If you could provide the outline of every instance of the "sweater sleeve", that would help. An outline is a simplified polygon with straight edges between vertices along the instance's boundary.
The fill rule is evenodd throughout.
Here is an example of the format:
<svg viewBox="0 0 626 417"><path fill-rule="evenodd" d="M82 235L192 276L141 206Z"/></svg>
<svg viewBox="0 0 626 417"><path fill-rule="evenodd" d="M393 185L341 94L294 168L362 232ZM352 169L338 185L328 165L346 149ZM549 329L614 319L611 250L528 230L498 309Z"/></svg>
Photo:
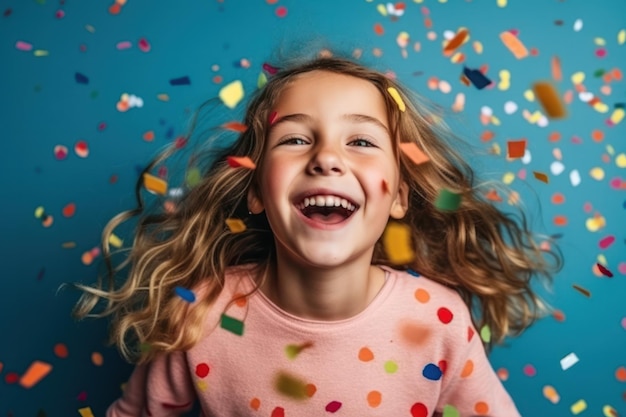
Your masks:
<svg viewBox="0 0 626 417"><path fill-rule="evenodd" d="M180 416L192 409L195 399L195 393L189 373L184 352L175 352L170 354L160 356L148 363L137 365L125 387L122 397L115 401L108 409L106 415L108 417L135 417L139 416L166 417Z"/></svg>
<svg viewBox="0 0 626 417"><path fill-rule="evenodd" d="M513 401L494 371L488 359L480 337L473 326L467 308L464 307L461 321L466 331L458 333L447 341L449 351L454 358L449 365L455 364L445 373L449 371L447 384L441 394L437 409L441 413L463 417L478 416L501 417L519 417L520 415Z"/></svg>

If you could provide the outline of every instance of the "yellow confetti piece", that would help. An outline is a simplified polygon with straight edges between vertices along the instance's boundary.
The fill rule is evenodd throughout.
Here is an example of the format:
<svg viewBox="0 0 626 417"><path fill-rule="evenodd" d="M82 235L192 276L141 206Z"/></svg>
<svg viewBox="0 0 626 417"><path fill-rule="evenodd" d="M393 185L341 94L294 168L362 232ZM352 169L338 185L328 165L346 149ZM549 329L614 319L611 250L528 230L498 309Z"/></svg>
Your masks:
<svg viewBox="0 0 626 417"><path fill-rule="evenodd" d="M67 249L71 249L76 247L76 243L72 241L68 241L70 242L65 242L61 244L62 248Z"/></svg>
<svg viewBox="0 0 626 417"><path fill-rule="evenodd" d="M510 86L510 81L511 75L509 71L507 70L501 70L499 73L500 81L498 84L498 89L502 91L508 90Z"/></svg>
<svg viewBox="0 0 626 417"><path fill-rule="evenodd" d="M626 155L625 153L621 153L616 157L615 161L616 165L620 168L626 168Z"/></svg>
<svg viewBox="0 0 626 417"><path fill-rule="evenodd" d="M599 254L596 259L597 259L597 262L607 267L608 263L606 256L603 254Z"/></svg>
<svg viewBox="0 0 626 417"><path fill-rule="evenodd" d="M558 393L555 388L549 385L547 385L543 387L543 394L551 403L556 404L560 401L560 397Z"/></svg>
<svg viewBox="0 0 626 417"><path fill-rule="evenodd" d="M244 91L242 82L239 79L228 84L221 88L218 95L219 97L226 106L232 109L243 99L244 95Z"/></svg>
<svg viewBox="0 0 626 417"><path fill-rule="evenodd" d="M144 187L149 191L158 194L165 195L167 191L167 182L164 180L151 174L145 173L143 176Z"/></svg>
<svg viewBox="0 0 626 417"><path fill-rule="evenodd" d="M599 102L595 102L597 103L593 104L593 109L600 113L607 113L609 109L609 106L605 103Z"/></svg>
<svg viewBox="0 0 626 417"><path fill-rule="evenodd" d="M36 208L34 214L35 218L40 218L45 214L44 207L40 206Z"/></svg>
<svg viewBox="0 0 626 417"><path fill-rule="evenodd" d="M206 391L208 386L206 381L204 380L198 380L196 383L196 384L198 388L201 392L205 392Z"/></svg>
<svg viewBox="0 0 626 417"><path fill-rule="evenodd" d="M587 229L591 232L595 232L605 227L606 226L606 222L604 217L600 216L594 216L594 217L587 219L585 224Z"/></svg>
<svg viewBox="0 0 626 417"><path fill-rule="evenodd" d="M620 123L623 119L626 113L626 111L622 108L616 108L612 113L609 120L614 124L616 124Z"/></svg>
<svg viewBox="0 0 626 417"><path fill-rule="evenodd" d="M515 174L511 172L506 172L508 173L505 173L502 180L505 185L510 185L515 179Z"/></svg>
<svg viewBox="0 0 626 417"><path fill-rule="evenodd" d="M499 119L495 116L493 114L490 118L490 123L496 126L499 126L501 123Z"/></svg>
<svg viewBox="0 0 626 417"><path fill-rule="evenodd" d="M474 52L477 54L482 54L484 48L483 47L482 43L478 41L474 41L472 45L473 45Z"/></svg>
<svg viewBox="0 0 626 417"><path fill-rule="evenodd" d="M582 399L580 400L579 400L570 407L572 414L577 415L584 411L587 407L587 403Z"/></svg>
<svg viewBox="0 0 626 417"><path fill-rule="evenodd" d="M571 82L576 85L581 84L584 82L585 78L585 74L582 72L575 72L571 77Z"/></svg>
<svg viewBox="0 0 626 417"><path fill-rule="evenodd" d="M617 41L619 45L623 45L626 41L626 29L621 29L618 33L617 37Z"/></svg>
<svg viewBox="0 0 626 417"><path fill-rule="evenodd" d="M497 6L501 8L503 8L507 6L507 0L497 0Z"/></svg>
<svg viewBox="0 0 626 417"><path fill-rule="evenodd" d="M606 40L602 38L598 37L597 37L593 39L595 45L600 46L605 46L606 44Z"/></svg>
<svg viewBox="0 0 626 417"><path fill-rule="evenodd" d="M384 4L378 4L377 9L377 10L382 16L386 17L387 15L387 10Z"/></svg>
<svg viewBox="0 0 626 417"><path fill-rule="evenodd" d="M606 417L619 417L619 414L616 409L609 405L604 405L602 411L603 409L603 415Z"/></svg>
<svg viewBox="0 0 626 417"><path fill-rule="evenodd" d="M21 377L19 382L22 387L27 388L31 388L44 378L52 369L52 365L45 362L39 361L35 360L37 361L33 361L25 373Z"/></svg>
<svg viewBox="0 0 626 417"><path fill-rule="evenodd" d="M108 241L111 246L118 248L122 247L123 243L123 242L119 237L112 233L111 234L109 237Z"/></svg>
<svg viewBox="0 0 626 417"><path fill-rule="evenodd" d="M413 261L415 255L412 245L410 228L404 224L396 222L389 222L383 234L383 244L387 255L391 263L398 265L402 265L407 264Z"/></svg>
<svg viewBox="0 0 626 417"><path fill-rule="evenodd" d="M600 181L605 178L605 173L603 169L599 167L595 167L590 170L590 176L594 179Z"/></svg>
<svg viewBox="0 0 626 417"><path fill-rule="evenodd" d="M405 104L402 98L396 88L390 86L387 90L398 106L398 107L401 112L405 112L406 108Z"/></svg>
<svg viewBox="0 0 626 417"><path fill-rule="evenodd" d="M90 407L86 407L78 409L78 411L81 416L82 417L94 417L93 413Z"/></svg>
<svg viewBox="0 0 626 417"><path fill-rule="evenodd" d="M246 229L246 225L241 219L229 218L224 221L232 233L240 233L245 231Z"/></svg>
<svg viewBox="0 0 626 417"><path fill-rule="evenodd" d="M524 98L529 101L532 102L535 100L535 96L533 91L529 89L530 90L525 90L523 94Z"/></svg>
<svg viewBox="0 0 626 417"><path fill-rule="evenodd" d="M37 57L48 56L49 54L50 53L46 50L41 50L37 49L39 50L34 50L33 54Z"/></svg>

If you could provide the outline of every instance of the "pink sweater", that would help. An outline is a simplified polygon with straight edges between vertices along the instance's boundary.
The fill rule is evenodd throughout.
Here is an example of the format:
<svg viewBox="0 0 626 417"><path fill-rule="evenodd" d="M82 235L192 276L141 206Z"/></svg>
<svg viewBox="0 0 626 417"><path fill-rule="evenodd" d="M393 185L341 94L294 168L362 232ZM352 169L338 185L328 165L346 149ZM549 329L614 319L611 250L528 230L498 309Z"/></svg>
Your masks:
<svg viewBox="0 0 626 417"><path fill-rule="evenodd" d="M281 310L258 291L241 303L228 305L234 296L249 291L253 284L245 266L228 273L225 287L206 320L207 335L192 350L164 355L147 364L136 367L120 399L111 405L107 412L107 417L144 416L179 416L190 410L195 401L199 401L203 416L223 417L238 416L291 417L331 415L352 416L389 416L426 417L443 413L447 416L465 416L517 417L519 413L489 363L479 336L472 325L467 307L456 292L424 277L417 277L385 267L386 281L380 292L365 310L350 319L328 322L300 319ZM220 318L224 312L230 318L220 324Z"/></svg>

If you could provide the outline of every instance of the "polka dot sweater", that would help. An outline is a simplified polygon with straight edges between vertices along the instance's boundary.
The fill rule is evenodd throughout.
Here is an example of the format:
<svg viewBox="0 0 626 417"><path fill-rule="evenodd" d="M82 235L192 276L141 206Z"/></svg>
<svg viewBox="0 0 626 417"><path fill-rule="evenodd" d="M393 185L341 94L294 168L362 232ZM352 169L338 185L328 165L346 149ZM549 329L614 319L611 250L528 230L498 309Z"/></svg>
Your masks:
<svg viewBox="0 0 626 417"><path fill-rule="evenodd" d="M457 293L431 280L385 267L386 280L382 289L364 311L346 320L327 322L299 318L284 312L258 291L246 298L231 302L254 287L247 267L239 267L228 274L225 286L206 319L207 335L191 350L162 356L145 365L137 366L127 384L122 397L109 407L107 416L177 416L189 411L195 402L199 402L202 417L249 416L282 417L335 415L352 416L463 417L467 416L516 417L519 413L488 361L479 336L473 327L467 307Z"/></svg>

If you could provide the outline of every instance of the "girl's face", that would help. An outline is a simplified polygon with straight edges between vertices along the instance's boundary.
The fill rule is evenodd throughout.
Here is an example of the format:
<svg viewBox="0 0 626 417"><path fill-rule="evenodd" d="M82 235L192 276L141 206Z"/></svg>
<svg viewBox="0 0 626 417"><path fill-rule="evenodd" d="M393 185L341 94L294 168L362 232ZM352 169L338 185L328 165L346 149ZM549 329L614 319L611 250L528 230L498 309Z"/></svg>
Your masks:
<svg viewBox="0 0 626 417"><path fill-rule="evenodd" d="M275 238L279 259L307 267L326 268L344 265L357 261L370 263L374 246L383 232L389 217L400 218L406 213L408 187L401 183L384 100L377 88L370 82L356 77L318 70L299 75L282 92L273 111L277 114L268 134L265 152L259 170L259 195L250 191L249 202L253 211L264 209Z"/></svg>

